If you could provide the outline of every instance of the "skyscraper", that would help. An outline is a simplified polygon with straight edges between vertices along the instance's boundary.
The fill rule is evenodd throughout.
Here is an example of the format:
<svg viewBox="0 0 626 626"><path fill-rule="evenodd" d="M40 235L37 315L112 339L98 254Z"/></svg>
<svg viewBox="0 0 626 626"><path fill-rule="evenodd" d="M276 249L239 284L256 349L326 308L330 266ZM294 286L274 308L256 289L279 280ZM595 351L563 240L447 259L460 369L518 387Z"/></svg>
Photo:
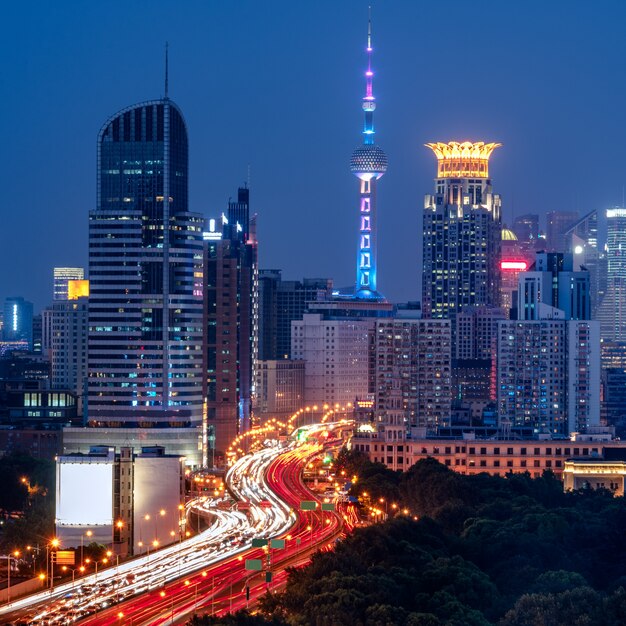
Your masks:
<svg viewBox="0 0 626 626"><path fill-rule="evenodd" d="M606 211L607 221L607 234L606 253L608 265L606 292L598 312L598 317L601 322L602 341L626 342L626 208L613 208Z"/></svg>
<svg viewBox="0 0 626 626"><path fill-rule="evenodd" d="M68 299L68 282L76 280L84 280L84 268L55 267L53 270L54 285L53 283L53 301L62 301Z"/></svg>
<svg viewBox="0 0 626 626"><path fill-rule="evenodd" d="M322 300L330 300L332 296L332 280L321 278L304 278L300 281L292 280L282 280L281 270L260 270L259 278L259 360L289 359L291 354L291 320L301 320L306 309L307 303Z"/></svg>
<svg viewBox="0 0 626 626"><path fill-rule="evenodd" d="M22 342L25 349L32 350L33 346L33 304L22 297L7 297L4 302L4 311L3 340L6 342ZM13 349L18 349L17 346Z"/></svg>
<svg viewBox="0 0 626 626"><path fill-rule="evenodd" d="M209 231L204 233L204 295L206 331L205 338L205 357L206 437L212 450L225 453L233 439L250 427L252 398L254 390L254 379L258 349L258 280L257 247L255 219L249 217L249 188L239 188L237 202L229 202L227 214L223 216L221 233L217 228L215 220L209 220Z"/></svg>
<svg viewBox="0 0 626 626"><path fill-rule="evenodd" d="M553 211L547 213L546 222L547 223L546 236L547 250L551 252L566 252L569 248L567 239L567 232L572 226L576 224L579 218L579 211Z"/></svg>
<svg viewBox="0 0 626 626"><path fill-rule="evenodd" d="M84 390L87 374L88 303L86 296L76 300L56 301L49 307L43 311L43 351L50 362L50 388L55 389L64 389L72 391L79 398L78 407L82 416Z"/></svg>
<svg viewBox="0 0 626 626"><path fill-rule="evenodd" d="M454 318L461 309L468 306L500 306L501 196L493 193L488 171L489 156L501 144L491 143L450 142L425 144L435 152L438 163L438 170L435 182L435 194L426 196L423 217L423 282L422 307L425 317ZM453 359L455 350L453 339Z"/></svg>
<svg viewBox="0 0 626 626"><path fill-rule="evenodd" d="M110 428L145 428L144 442L157 444L171 438L168 429L181 429L176 438L191 464L199 463L198 440L202 416L202 314L202 216L188 210L188 142L186 125L179 107L168 98L166 89L166 97L125 108L106 121L99 133L97 143L97 206L90 214L89 235L89 262L90 284L89 315L88 412L90 425Z"/></svg>
<svg viewBox="0 0 626 626"><path fill-rule="evenodd" d="M374 144L374 129L373 116L376 106L372 85L373 74L372 67L372 32L370 19L368 23L367 54L368 67L366 71L366 93L362 105L365 117L363 133L364 137L363 146L358 147L353 153L350 162L350 169L359 180L359 198L360 204L356 283L354 293L355 298L371 300L384 300L383 296L377 292L377 212L376 193L377 181L387 170L387 157L383 150Z"/></svg>
<svg viewBox="0 0 626 626"><path fill-rule="evenodd" d="M535 262L530 271L521 273L519 277L517 319L498 322L496 383L499 419L515 427L530 427L537 433L566 436L574 432L584 432L600 424L600 340L599 323L590 319L589 272L574 269L572 255L559 253L537 253Z"/></svg>

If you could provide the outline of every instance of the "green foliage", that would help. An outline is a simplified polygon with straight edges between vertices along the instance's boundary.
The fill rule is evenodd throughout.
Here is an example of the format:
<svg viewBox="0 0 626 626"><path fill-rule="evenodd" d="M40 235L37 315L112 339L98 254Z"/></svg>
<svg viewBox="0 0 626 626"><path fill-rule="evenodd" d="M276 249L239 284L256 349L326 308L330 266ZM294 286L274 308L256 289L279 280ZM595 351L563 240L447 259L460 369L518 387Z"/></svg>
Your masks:
<svg viewBox="0 0 626 626"><path fill-rule="evenodd" d="M42 545L53 536L54 528L54 497L55 467L53 462L22 455L14 455L0 458L0 515L4 516L0 538L0 550L4 551L23 548L27 545Z"/></svg>
<svg viewBox="0 0 626 626"><path fill-rule="evenodd" d="M620 539L626 524L626 507L623 500L595 492L564 494L560 481L550 472L535 480L527 474L511 474L504 478L485 475L462 476L431 459L422 460L402 475L370 462L359 453L340 452L338 461L347 473L359 475L357 493L367 492L373 497L397 494L399 508L410 508L411 516L399 515L385 523L357 530L332 551L315 555L308 567L291 571L285 591L259 605L264 616L283 619L289 624L344 624L365 625L410 624L416 626L556 625L581 626L589 624L612 626L626 623L626 593L621 585L626 582L626 543Z"/></svg>

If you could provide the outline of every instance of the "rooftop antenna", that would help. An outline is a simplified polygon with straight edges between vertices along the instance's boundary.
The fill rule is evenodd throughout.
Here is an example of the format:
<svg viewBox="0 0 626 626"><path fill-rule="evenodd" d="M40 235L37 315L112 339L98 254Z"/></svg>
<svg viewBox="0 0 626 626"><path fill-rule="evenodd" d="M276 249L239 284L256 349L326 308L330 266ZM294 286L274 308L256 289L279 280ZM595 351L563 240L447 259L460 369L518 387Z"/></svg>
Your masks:
<svg viewBox="0 0 626 626"><path fill-rule="evenodd" d="M165 99L168 99L169 75L169 72L168 53L169 44L166 40L165 47Z"/></svg>
<svg viewBox="0 0 626 626"><path fill-rule="evenodd" d="M250 186L251 168L250 164L248 164L247 169L247 176L246 185L245 185L248 189Z"/></svg>

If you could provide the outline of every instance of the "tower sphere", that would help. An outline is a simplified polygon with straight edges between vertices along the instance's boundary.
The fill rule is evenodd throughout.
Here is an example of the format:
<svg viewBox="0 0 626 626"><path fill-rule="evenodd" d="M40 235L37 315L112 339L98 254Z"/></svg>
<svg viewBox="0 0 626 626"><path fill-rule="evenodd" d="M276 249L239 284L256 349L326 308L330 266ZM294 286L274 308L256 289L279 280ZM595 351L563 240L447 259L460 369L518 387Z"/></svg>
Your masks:
<svg viewBox="0 0 626 626"><path fill-rule="evenodd" d="M386 171L388 164L387 156L383 150L375 145L364 145L358 147L353 153L350 160L350 170L354 175L363 180L379 179Z"/></svg>

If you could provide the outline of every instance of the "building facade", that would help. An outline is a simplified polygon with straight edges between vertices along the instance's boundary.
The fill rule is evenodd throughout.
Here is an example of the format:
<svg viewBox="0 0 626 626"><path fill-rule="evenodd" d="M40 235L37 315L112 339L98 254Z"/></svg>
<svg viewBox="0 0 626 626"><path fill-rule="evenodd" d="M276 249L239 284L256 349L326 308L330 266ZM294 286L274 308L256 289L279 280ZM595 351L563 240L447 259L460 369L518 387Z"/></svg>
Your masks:
<svg viewBox="0 0 626 626"><path fill-rule="evenodd" d="M320 313L306 313L301 321L292 321L292 358L305 361L305 379L304 402L309 405L338 404L342 405L353 404L356 399L365 399L371 390L370 375L370 361L372 353L370 346L370 340L374 326L374 319L330 319Z"/></svg>
<svg viewBox="0 0 626 626"><path fill-rule="evenodd" d="M259 275L259 359L266 360L287 359L291 358L291 322L295 320L301 320L309 302L330 300L332 296L332 280L321 278L304 278L300 281L282 280L282 274L280 270L260 270Z"/></svg>
<svg viewBox="0 0 626 626"><path fill-rule="evenodd" d="M3 309L3 340L6 342L22 342L27 350L33 350L33 304L22 297L9 297L5 299Z"/></svg>
<svg viewBox="0 0 626 626"><path fill-rule="evenodd" d="M598 311L598 318L601 323L603 341L618 342L626 342L626 209L622 208L607 209L607 241L606 246L607 268L607 279L606 292Z"/></svg>
<svg viewBox="0 0 626 626"><path fill-rule="evenodd" d="M466 475L485 473L493 475L505 476L510 473L528 473L534 478L540 477L544 471L554 472L557 477L562 478L566 461L574 456L589 459L607 455L607 450L626 450L626 442L613 441L605 437L592 437L565 439L478 439L471 436L464 438L415 438L409 441L401 442L367 441L358 437L353 438L353 447L366 453L372 461L383 463L392 470L406 470L421 459L433 458L453 470Z"/></svg>
<svg viewBox="0 0 626 626"><path fill-rule="evenodd" d="M438 168L434 194L426 195L423 216L423 279L422 306L424 317L453 319L459 311L468 306L500 306L501 206L500 196L493 193L488 167L490 154L501 144L465 143L450 142L427 144L437 156ZM456 357L453 337L453 359Z"/></svg>
<svg viewBox="0 0 626 626"><path fill-rule="evenodd" d="M79 399L79 414L82 413L83 404L82 400L85 394L87 382L87 350L88 328L88 298L81 298L77 300L56 300L51 307L43 311L43 352L50 363L50 384L52 389L70 389Z"/></svg>
<svg viewBox="0 0 626 626"><path fill-rule="evenodd" d="M449 425L451 404L450 320L391 318L376 320L374 331L375 371L375 413L378 438L388 441L403 441L416 428L424 428L428 431L435 431L439 426Z"/></svg>
<svg viewBox="0 0 626 626"><path fill-rule="evenodd" d="M304 398L305 362L287 359L271 360L261 360L257 361L256 378L256 390L257 398L255 414L262 423L268 419L275 417L283 422L305 405Z"/></svg>
<svg viewBox="0 0 626 626"><path fill-rule="evenodd" d="M249 215L249 189L239 188L237 202L229 202L227 215L223 216L221 230L217 228L215 220L210 220L209 229L204 235L204 260L205 390L206 408L205 437L212 450L224 453L234 438L251 426L255 373L258 350L258 270L255 222Z"/></svg>
<svg viewBox="0 0 626 626"><path fill-rule="evenodd" d="M68 283L71 281L80 281L84 280L84 268L62 267L55 267L53 270L53 301L61 301L68 300Z"/></svg>
<svg viewBox="0 0 626 626"><path fill-rule="evenodd" d="M574 432L587 432L600 425L600 376L601 348L599 323L590 319L589 276L588 271L574 271L572 254L538 253L531 271L521 273L519 278L518 319L498 322L496 383L499 420L514 427L531 427L533 432L555 436L567 436Z"/></svg>
<svg viewBox="0 0 626 626"><path fill-rule="evenodd" d="M90 279L88 361L88 412L90 425L111 428L153 428L157 444L159 429L188 428L188 463L199 462L198 435L202 417L202 313L202 217L188 210L188 143L186 126L180 109L167 97L143 103L119 111L103 125L97 140L97 207L89 215L89 269Z"/></svg>

